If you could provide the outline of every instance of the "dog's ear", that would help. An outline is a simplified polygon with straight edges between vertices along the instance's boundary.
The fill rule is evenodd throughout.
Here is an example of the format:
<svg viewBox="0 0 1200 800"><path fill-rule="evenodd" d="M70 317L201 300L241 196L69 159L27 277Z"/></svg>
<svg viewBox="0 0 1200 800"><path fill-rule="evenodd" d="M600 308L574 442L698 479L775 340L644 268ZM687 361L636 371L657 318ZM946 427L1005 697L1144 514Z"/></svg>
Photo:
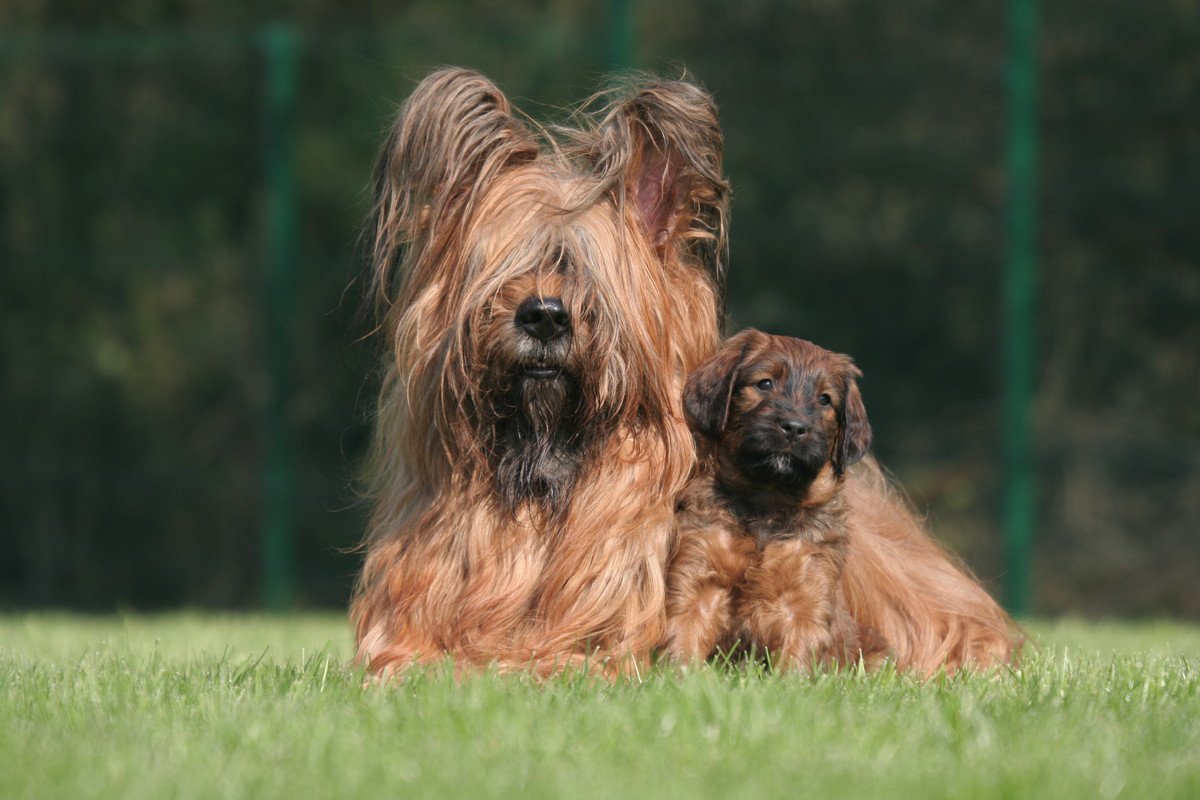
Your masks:
<svg viewBox="0 0 1200 800"><path fill-rule="evenodd" d="M862 377L862 372L847 359L843 382L843 399L838 411L838 439L835 444L832 461L834 469L839 475L844 473L845 469L862 459L868 450L872 439L871 427L867 417L857 380Z"/></svg>
<svg viewBox="0 0 1200 800"><path fill-rule="evenodd" d="M727 425L733 396L741 369L747 358L757 331L746 330L729 339L717 353L694 370L687 379L684 392L684 409L687 422L693 431L711 439L718 438Z"/></svg>
<svg viewBox="0 0 1200 800"><path fill-rule="evenodd" d="M384 300L390 292L396 261L402 247L431 248L432 255L452 241L481 190L507 167L538 157L537 138L513 115L508 99L492 82L476 72L459 68L446 68L432 73L419 83L400 110L376 160L374 172L374 204L368 234L374 266L373 291Z"/></svg>
<svg viewBox="0 0 1200 800"><path fill-rule="evenodd" d="M723 263L726 246L729 185L722 174L723 139L713 98L701 88L687 81L651 81L641 86L630 96L611 103L599 125L593 155L598 171L618 176L625 198L632 201L645 235L661 257L676 243L693 248L718 279L723 275Z"/></svg>

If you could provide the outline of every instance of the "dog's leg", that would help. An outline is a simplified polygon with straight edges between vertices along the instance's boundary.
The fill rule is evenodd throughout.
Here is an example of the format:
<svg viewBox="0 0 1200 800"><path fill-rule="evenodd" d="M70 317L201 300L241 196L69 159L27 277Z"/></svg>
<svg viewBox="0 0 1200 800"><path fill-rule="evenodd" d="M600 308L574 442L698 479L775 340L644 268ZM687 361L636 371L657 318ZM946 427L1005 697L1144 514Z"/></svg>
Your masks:
<svg viewBox="0 0 1200 800"><path fill-rule="evenodd" d="M484 666L494 660L511 660L514 633L526 622L536 587L534 577L541 571L544 546L532 526L507 519L497 520L486 505L462 501L450 502L414 519L385 546L381 544L370 553L352 610L356 625L359 661L373 670L400 671L411 664L437 662L447 659Z"/></svg>
<svg viewBox="0 0 1200 800"><path fill-rule="evenodd" d="M745 639L765 649L776 668L811 670L816 664L829 661L835 650L834 618L838 575L840 571L840 559L834 546L790 541L767 543L760 562L747 570L739 610L745 629Z"/></svg>
<svg viewBox="0 0 1200 800"><path fill-rule="evenodd" d="M732 587L743 575L749 563L745 548L738 548L738 538L723 530L696 530L685 527L680 531L679 546L668 571L667 624L666 652L672 659L686 663L705 660L712 655L718 644L732 633L734 605Z"/></svg>
<svg viewBox="0 0 1200 800"><path fill-rule="evenodd" d="M716 580L683 581L668 597L667 618L666 652L674 660L686 663L704 661L713 654L719 642L729 633L732 616L732 592Z"/></svg>

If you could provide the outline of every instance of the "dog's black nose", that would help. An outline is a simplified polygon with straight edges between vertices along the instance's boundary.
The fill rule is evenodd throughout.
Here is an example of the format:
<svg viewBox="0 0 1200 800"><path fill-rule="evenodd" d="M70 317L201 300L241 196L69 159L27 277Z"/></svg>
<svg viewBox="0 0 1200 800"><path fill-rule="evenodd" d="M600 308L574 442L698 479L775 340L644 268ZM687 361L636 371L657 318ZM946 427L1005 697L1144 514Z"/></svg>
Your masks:
<svg viewBox="0 0 1200 800"><path fill-rule="evenodd" d="M807 426L802 420L793 418L791 419L784 419L779 422L780 426L789 438L799 438L806 434L808 430Z"/></svg>
<svg viewBox="0 0 1200 800"><path fill-rule="evenodd" d="M531 297L524 301L517 310L515 319L517 326L530 336L543 342L548 342L565 334L569 330L570 317L561 300L556 298Z"/></svg>

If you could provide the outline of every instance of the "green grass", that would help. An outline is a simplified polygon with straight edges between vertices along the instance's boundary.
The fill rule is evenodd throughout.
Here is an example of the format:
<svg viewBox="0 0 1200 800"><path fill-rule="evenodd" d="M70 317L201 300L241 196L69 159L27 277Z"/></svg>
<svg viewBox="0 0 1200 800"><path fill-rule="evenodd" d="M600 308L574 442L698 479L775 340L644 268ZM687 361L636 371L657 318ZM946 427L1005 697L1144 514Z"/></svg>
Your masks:
<svg viewBox="0 0 1200 800"><path fill-rule="evenodd" d="M520 677L483 676L458 683L438 674L419 675L401 685L362 687L362 675L347 665L349 630L342 616L230 617L190 615L117 617L34 615L0 617L0 798L385 797L956 797L1200 797L1200 628L1174 624L1040 624L1029 626L1039 645L1017 672L920 683L894 674L803 677L705 669L682 678L656 673L639 685L604 686L566 679L540 686Z"/></svg>

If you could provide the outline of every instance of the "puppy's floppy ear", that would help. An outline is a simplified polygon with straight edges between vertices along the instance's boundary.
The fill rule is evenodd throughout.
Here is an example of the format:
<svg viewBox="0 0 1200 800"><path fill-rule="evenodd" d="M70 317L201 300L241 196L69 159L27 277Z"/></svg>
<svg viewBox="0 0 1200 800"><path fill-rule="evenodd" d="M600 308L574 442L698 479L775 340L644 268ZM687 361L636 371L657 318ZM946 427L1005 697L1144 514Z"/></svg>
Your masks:
<svg viewBox="0 0 1200 800"><path fill-rule="evenodd" d="M861 371L846 358L846 367L843 380L843 399L838 411L838 439L835 444L832 461L835 471L840 475L850 466L862 459L868 450L872 439L872 433L857 381L862 375Z"/></svg>
<svg viewBox="0 0 1200 800"><path fill-rule="evenodd" d="M728 340L716 354L696 368L687 379L684 392L684 411L689 425L693 431L712 439L718 438L727 425L733 395L742 366L746 361L756 335L761 336L758 331L750 329L742 332Z"/></svg>
<svg viewBox="0 0 1200 800"><path fill-rule="evenodd" d="M367 233L373 261L372 289L378 299L387 300L399 250L407 244L433 258L418 257L418 264L428 264L453 238L482 190L507 167L537 158L538 141L513 114L507 97L490 81L476 72L459 68L443 68L422 79L402 107L377 158L374 170L374 205Z"/></svg>
<svg viewBox="0 0 1200 800"><path fill-rule="evenodd" d="M723 138L712 96L693 83L682 81L647 81L626 99L616 98L604 111L590 155L599 174L614 177L622 188L624 197L632 201L646 237L661 257L677 242L694 249L720 283L726 246L729 185L722 174Z"/></svg>

